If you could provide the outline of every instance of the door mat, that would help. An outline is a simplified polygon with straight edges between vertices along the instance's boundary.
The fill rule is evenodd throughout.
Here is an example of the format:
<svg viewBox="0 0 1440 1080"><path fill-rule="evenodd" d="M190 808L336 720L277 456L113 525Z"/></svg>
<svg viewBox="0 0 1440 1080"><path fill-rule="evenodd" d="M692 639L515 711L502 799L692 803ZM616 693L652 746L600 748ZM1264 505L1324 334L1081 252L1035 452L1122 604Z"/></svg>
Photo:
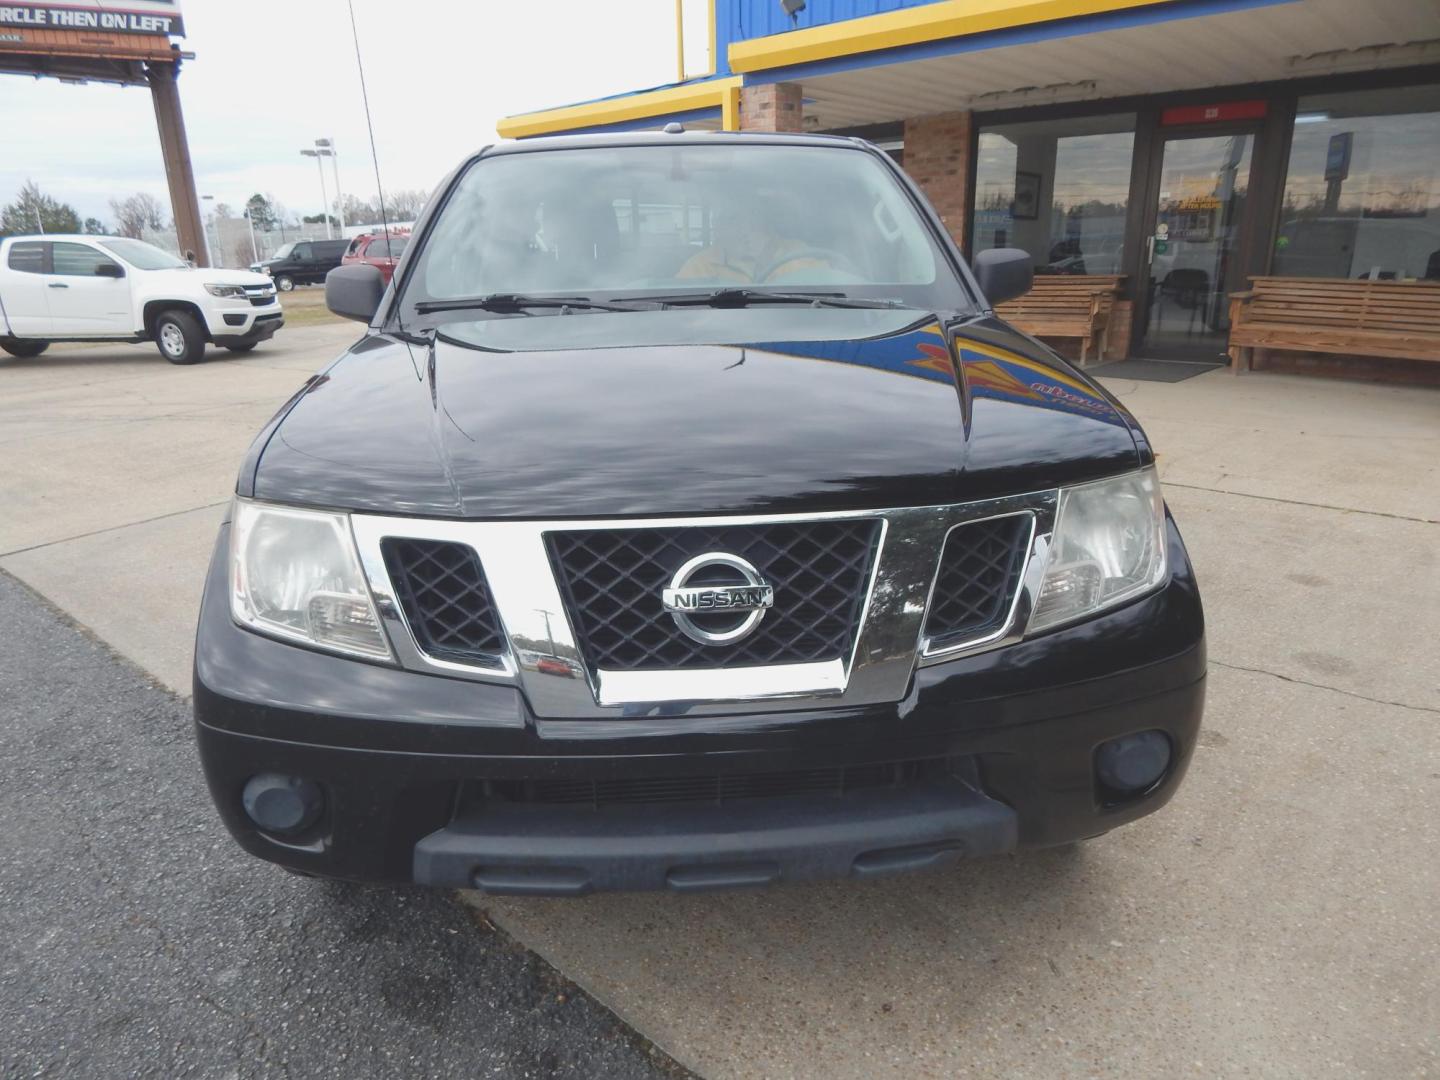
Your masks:
<svg viewBox="0 0 1440 1080"><path fill-rule="evenodd" d="M1170 383L1182 381L1227 366L1223 364L1180 361L1167 361L1143 359L1127 359L1097 366L1089 370L1090 374L1100 378L1117 378Z"/></svg>

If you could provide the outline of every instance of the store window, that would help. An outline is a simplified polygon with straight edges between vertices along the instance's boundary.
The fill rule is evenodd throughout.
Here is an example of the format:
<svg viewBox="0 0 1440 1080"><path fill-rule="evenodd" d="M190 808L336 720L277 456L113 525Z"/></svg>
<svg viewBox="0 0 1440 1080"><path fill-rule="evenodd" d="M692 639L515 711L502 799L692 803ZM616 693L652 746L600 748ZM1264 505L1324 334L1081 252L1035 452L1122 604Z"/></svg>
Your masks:
<svg viewBox="0 0 1440 1080"><path fill-rule="evenodd" d="M1125 114L987 126L979 134L973 223L974 250L1016 246L1032 254L1037 274L1120 274L1131 169L1135 122L1134 114Z"/></svg>
<svg viewBox="0 0 1440 1080"><path fill-rule="evenodd" d="M1394 280L1440 279L1440 85L1301 97L1299 101L1272 270L1275 275Z"/></svg>

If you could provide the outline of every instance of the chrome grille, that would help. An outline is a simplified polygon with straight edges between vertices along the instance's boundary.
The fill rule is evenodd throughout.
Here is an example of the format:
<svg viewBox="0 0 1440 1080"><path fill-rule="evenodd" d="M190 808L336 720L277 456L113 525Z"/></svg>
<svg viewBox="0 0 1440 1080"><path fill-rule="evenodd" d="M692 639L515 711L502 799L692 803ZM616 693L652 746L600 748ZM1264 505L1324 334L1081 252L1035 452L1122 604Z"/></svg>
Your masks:
<svg viewBox="0 0 1440 1080"><path fill-rule="evenodd" d="M774 665L847 658L854 642L880 528L875 518L748 525L569 530L547 533L546 542L583 654L593 670L649 670ZM730 645L704 645L684 635L661 605L661 594L679 568L696 555L720 551L739 556L755 566L774 589L774 605L751 635Z"/></svg>
<svg viewBox="0 0 1440 1080"><path fill-rule="evenodd" d="M476 552L465 544L407 538L386 538L381 544L386 566L418 648L433 658L460 663L498 666L506 647L491 594Z"/></svg>
<svg viewBox="0 0 1440 1080"><path fill-rule="evenodd" d="M1010 605L1018 588L1033 520L1031 514L1019 514L959 525L950 532L941 555L939 568L925 623L925 634L934 649L980 637L1001 629L1007 620Z"/></svg>
<svg viewBox="0 0 1440 1080"><path fill-rule="evenodd" d="M350 517L364 571L399 664L408 670L518 686L536 717L548 721L730 715L749 702L775 712L864 706L899 701L909 692L916 667L942 663L975 650L1003 647L1021 639L1040 584L1043 560L1053 532L1059 492L1050 490L962 503L831 514L776 514L715 518L555 521L469 521L354 514ZM779 536L772 528L812 539L837 526L858 529L861 572L847 571L857 587L846 596L842 635L828 639L830 658L784 663L790 644L757 660L750 654L780 628L786 595L777 587L774 604L751 636L729 645L711 646L672 636L661 650L678 646L687 662L627 669L598 669L587 623L561 554L578 558L584 535L705 532L705 545L723 543L741 557L745 540ZM419 619L407 619L406 584L384 555L386 541L402 539L461 545L478 556L506 649L500 656L469 660L437 657ZM1020 574L999 629L978 637L928 639L925 626L937 583L939 557L954 529L1018 515L1030 522L1030 532L1021 535ZM669 579L647 573L655 608L622 604L645 634L678 632L660 596ZM671 575L696 548L681 542L663 567ZM750 560L773 586L782 585L767 557ZM709 568L688 571L685 584L724 584L693 580ZM555 542L569 535L576 550L559 551ZM929 630L944 629L938 614ZM981 625L960 620L961 630ZM734 545L718 538L739 536Z"/></svg>

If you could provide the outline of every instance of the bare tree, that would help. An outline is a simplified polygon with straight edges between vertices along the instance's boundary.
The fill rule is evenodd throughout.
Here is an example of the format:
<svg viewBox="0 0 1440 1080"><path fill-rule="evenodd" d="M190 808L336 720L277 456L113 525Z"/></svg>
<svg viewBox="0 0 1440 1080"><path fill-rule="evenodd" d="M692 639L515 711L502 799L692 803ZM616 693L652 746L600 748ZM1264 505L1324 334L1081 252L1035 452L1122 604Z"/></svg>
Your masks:
<svg viewBox="0 0 1440 1080"><path fill-rule="evenodd" d="M135 196L125 199L115 197L109 198L109 205L116 224L116 231L118 235L137 239L141 237L144 227L143 212L135 203Z"/></svg>
<svg viewBox="0 0 1440 1080"><path fill-rule="evenodd" d="M410 221L417 218L428 200L428 193L421 190L399 190L390 194L386 200L386 210L391 221Z"/></svg>
<svg viewBox="0 0 1440 1080"><path fill-rule="evenodd" d="M344 219L348 225L371 225L380 223L381 217L378 209L374 201L362 200L348 193L344 198Z"/></svg>
<svg viewBox="0 0 1440 1080"><path fill-rule="evenodd" d="M288 228L294 226L298 221L296 215L286 206L267 191L266 196L273 214L272 227Z"/></svg>
<svg viewBox="0 0 1440 1080"><path fill-rule="evenodd" d="M165 228L165 217L162 204L152 196L142 191L124 199L110 198L109 204L116 223L116 230L119 235L139 239L146 229L159 230Z"/></svg>

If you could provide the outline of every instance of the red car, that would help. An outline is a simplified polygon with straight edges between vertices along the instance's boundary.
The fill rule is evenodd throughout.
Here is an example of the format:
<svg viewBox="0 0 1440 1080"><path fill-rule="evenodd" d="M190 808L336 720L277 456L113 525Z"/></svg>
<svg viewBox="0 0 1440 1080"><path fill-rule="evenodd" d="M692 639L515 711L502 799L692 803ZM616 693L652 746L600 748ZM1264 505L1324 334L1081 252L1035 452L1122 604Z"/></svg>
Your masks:
<svg viewBox="0 0 1440 1080"><path fill-rule="evenodd" d="M369 264L379 268L386 282L390 281L399 258L410 238L408 233L402 234L392 231L387 238L383 231L355 237L341 260L342 265Z"/></svg>

